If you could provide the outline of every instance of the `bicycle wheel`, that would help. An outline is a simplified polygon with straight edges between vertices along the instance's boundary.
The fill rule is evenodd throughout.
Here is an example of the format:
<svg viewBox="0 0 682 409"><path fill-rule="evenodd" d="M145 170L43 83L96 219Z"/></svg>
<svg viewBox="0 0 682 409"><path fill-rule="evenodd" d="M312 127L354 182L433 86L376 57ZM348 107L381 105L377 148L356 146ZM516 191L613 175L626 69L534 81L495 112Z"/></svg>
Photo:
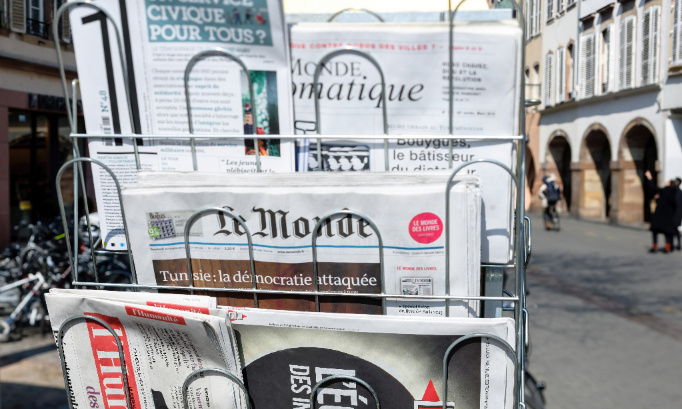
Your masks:
<svg viewBox="0 0 682 409"><path fill-rule="evenodd" d="M11 332L12 330L12 326L8 323L6 321L0 320L0 342L5 342L9 341Z"/></svg>
<svg viewBox="0 0 682 409"><path fill-rule="evenodd" d="M544 409L546 403L544 395L542 391L544 389L544 385L542 383L538 383L530 373L527 370L525 373L525 403L527 409Z"/></svg>

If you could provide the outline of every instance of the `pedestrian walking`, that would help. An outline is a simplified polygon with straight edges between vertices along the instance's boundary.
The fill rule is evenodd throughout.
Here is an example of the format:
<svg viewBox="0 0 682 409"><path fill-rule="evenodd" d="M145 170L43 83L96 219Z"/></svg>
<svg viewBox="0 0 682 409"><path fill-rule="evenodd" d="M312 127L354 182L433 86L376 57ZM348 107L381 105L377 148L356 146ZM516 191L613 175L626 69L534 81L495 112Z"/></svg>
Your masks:
<svg viewBox="0 0 682 409"><path fill-rule="evenodd" d="M674 181L668 181L664 187L656 186L650 171L646 170L645 175L647 180L646 187L654 196L656 203L656 208L651 217L650 230L652 233L652 246L649 251L653 253L658 252L658 235L663 234L666 242L663 252L668 253L672 252L672 241L677 229L676 219L675 221L677 206L677 192L679 190Z"/></svg>
<svg viewBox="0 0 682 409"><path fill-rule="evenodd" d="M548 175L543 178L543 185L540 187L538 195L541 200L544 211L544 215L546 230L550 230L553 216L556 211L556 204L561 198L561 189L555 181L556 177L553 172Z"/></svg>

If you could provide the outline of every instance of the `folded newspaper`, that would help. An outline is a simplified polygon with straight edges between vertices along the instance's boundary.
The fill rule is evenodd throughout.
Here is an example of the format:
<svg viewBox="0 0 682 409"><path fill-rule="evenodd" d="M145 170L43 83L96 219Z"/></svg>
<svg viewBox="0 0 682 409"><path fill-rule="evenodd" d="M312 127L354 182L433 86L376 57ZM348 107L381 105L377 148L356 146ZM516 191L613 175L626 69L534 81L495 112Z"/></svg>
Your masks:
<svg viewBox="0 0 682 409"><path fill-rule="evenodd" d="M188 174L176 174L162 184L146 183L124 189L122 198L139 284L156 286L189 286L191 277L194 286L208 288L253 288L246 228L226 215L210 212L199 218L192 227L189 238L193 270L188 276L184 236L186 222L193 213L202 208L218 206L234 212L247 227L253 240L256 285L258 289L288 291L314 291L312 243L315 227L322 218L336 212L347 210L358 213L331 216L320 224L316 243L319 290L340 295L320 297L321 311L381 314L381 299L354 296L350 294L387 294L412 295L413 299L389 299L386 304L388 315L445 315L445 300L421 299L417 296L451 295L456 296L480 295L480 189L477 176L463 176L454 178L449 195L449 221L446 216L446 187L450 172L418 172L399 174L367 173L360 176L346 174L236 175L232 177ZM259 307L309 311L315 310L315 298L302 294L259 294ZM249 294L207 292L218 297L221 305L254 306L254 296ZM450 316L477 316L479 305L477 301L450 301ZM445 228L448 223L451 229L449 245L446 249ZM450 255L449 276L445 272L445 250Z"/></svg>
<svg viewBox="0 0 682 409"><path fill-rule="evenodd" d="M97 0L96 4L106 9L120 28L128 71L127 83L122 74L116 33L103 15L91 7L71 7L69 20L74 42L87 133L112 135L112 139L89 138L89 156L109 166L123 185L134 183L136 166L133 143L137 144L141 168L160 170L190 170L194 167L188 140L113 139L114 134L189 135L188 108L185 97L184 78L186 66L196 53L219 47L242 59L248 70L254 93L254 102L250 101L247 78L239 65L224 57L211 57L198 61L188 77L193 133L207 135L272 135L293 133L293 112L288 35L285 27L281 0L263 0L206 2L171 0L160 2L149 0ZM255 152L259 152L262 170L272 172L293 172L295 167L294 143L286 140L260 138L257 147L252 139L237 138L228 140L196 142L199 170L213 172L256 172ZM119 207L114 184L105 170L95 166L93 173L104 246L108 249L123 250L125 246ZM126 84L130 92L130 108L126 98Z"/></svg>
<svg viewBox="0 0 682 409"><path fill-rule="evenodd" d="M299 170L356 171L409 171L439 169L455 168L472 160L493 159L514 170L516 153L514 141L482 140L491 137L506 137L518 134L520 86L520 61L523 44L521 31L515 20L458 22L453 35L453 134L468 138L449 141L437 136L449 134L449 26L445 23L428 24L420 23L299 23L291 28L291 51L296 133L313 138L317 132L315 120L313 77L317 63L328 53L349 46L366 51L380 66L386 83L386 105L388 133L397 137L388 143L388 152L384 152L384 142L379 140L323 139L320 153L315 139L301 140L297 165ZM384 134L381 78L376 67L364 57L354 54L336 56L321 68L317 93L320 100L320 133L329 135ZM475 164L462 169L463 173L475 171L482 181L483 217L482 262L507 264L511 257L513 183L504 170L489 164Z"/></svg>
<svg viewBox="0 0 682 409"><path fill-rule="evenodd" d="M368 383L377 392L381 407L396 409L433 409L443 407L442 400L446 400L448 409L513 408L514 372L510 357L497 341L490 339L468 341L454 352L448 366L448 395L443 397L443 359L448 347L463 335L479 333L495 335L514 346L514 321L508 318L495 319L408 317L398 317L290 312L255 309L237 309L224 307L230 311L243 359L245 381L255 409L278 409L282 407L307 408L312 387L324 378L335 375L354 376ZM364 387L351 381L336 381L323 385L316 397L316 407L374 408L379 406Z"/></svg>
<svg viewBox="0 0 682 409"><path fill-rule="evenodd" d="M127 382L132 408L147 408L182 407L183 383L194 370L209 368L221 368L241 379L241 367L227 311L208 308L216 302L206 297L146 293L138 294L113 292L68 290L51 292L45 296L55 336L66 320L77 315L84 315L102 320L112 328L121 343L123 350L119 351L114 335L100 323L93 320L75 320L65 326L63 342L68 397L73 406L104 407L127 407L124 380ZM214 376L199 376L188 385L189 408L217 407L222 408L244 408L244 398L238 387L223 378ZM121 351L125 362L126 373L122 372Z"/></svg>
<svg viewBox="0 0 682 409"><path fill-rule="evenodd" d="M449 135L449 28L447 23L300 23L292 26L290 34L296 133L314 136L318 132L329 135L384 134L381 75L371 61L356 54L338 55L321 67L317 92L320 100L321 129L316 129L313 85L316 66L325 54L346 47L361 49L377 62L384 75L386 89L388 132L392 135ZM453 33L453 82L454 122L452 134L484 137L512 135L518 132L521 56L523 48L522 31L514 19L483 22L458 22ZM371 158L383 161L377 154ZM435 163L447 163L442 159Z"/></svg>

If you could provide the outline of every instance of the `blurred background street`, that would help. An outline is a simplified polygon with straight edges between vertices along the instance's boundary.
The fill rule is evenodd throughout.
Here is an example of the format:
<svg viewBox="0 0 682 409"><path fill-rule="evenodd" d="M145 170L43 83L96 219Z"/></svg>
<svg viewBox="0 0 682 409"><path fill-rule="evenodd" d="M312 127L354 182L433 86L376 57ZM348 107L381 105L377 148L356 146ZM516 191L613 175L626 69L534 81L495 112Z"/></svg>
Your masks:
<svg viewBox="0 0 682 409"><path fill-rule="evenodd" d="M647 231L563 218L560 232L544 230L541 217L533 217L533 255L527 274L529 287L528 306L530 316L532 349L529 368L535 376L548 384L545 394L550 409L584 408L639 408L650 407L671 408L680 407L682 370L682 252L650 254L651 234Z"/></svg>
<svg viewBox="0 0 682 409"><path fill-rule="evenodd" d="M54 409L67 409L68 405L65 392L61 366L54 340L49 332L43 333L39 330L30 327L22 339L0 344L0 408L5 409L35 408Z"/></svg>
<svg viewBox="0 0 682 409"><path fill-rule="evenodd" d="M541 216L533 213L533 255L528 271L528 307L530 315L532 348L529 368L538 379L547 383L546 396L548 409L596 408L639 408L646 407L675 408L682 400L682 389L679 385L682 371L682 252L649 254L650 234L647 230L622 227L564 218L559 232L544 230ZM0 373L2 409L67 408L58 356L49 333L41 335L39 329L31 329L22 340L0 344Z"/></svg>

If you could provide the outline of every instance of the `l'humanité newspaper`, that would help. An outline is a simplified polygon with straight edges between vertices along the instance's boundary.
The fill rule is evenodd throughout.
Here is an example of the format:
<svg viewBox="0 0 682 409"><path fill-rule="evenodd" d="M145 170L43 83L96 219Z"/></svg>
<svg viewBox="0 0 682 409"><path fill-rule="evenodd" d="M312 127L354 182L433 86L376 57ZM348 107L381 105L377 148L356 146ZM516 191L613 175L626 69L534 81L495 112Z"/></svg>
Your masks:
<svg viewBox="0 0 682 409"><path fill-rule="evenodd" d="M188 109L191 113L194 134L226 136L293 134L293 111L289 62L288 34L285 28L281 0L248 0L209 2L134 0L98 0L96 4L101 5L110 13L120 29L128 71L128 84L130 88L130 107L127 103L125 81L121 69L116 31L94 7L72 7L69 15L78 69L87 134L120 134L189 135ZM99 160L110 168L123 186L135 184L137 167L133 143L138 146L140 168L152 170L193 170L190 142L186 139L172 141L160 139L91 139L88 146L90 157ZM267 172L291 172L295 170L294 144L285 140L260 138L257 147L251 138L196 141L198 170L208 172L256 172L255 152L261 156L261 170ZM124 250L126 246L115 185L105 170L95 166L93 174L104 245L109 250ZM219 48L241 59L248 70L253 85L254 101L250 100L247 78L240 65L223 56L208 57L197 62L188 77L191 108L187 106L184 87L185 69L195 53Z"/></svg>
<svg viewBox="0 0 682 409"><path fill-rule="evenodd" d="M166 287L188 286L205 287L232 289L253 287L252 273L258 289L285 291L281 294L258 294L259 308L315 311L315 298L304 294L290 295L286 291L311 291L315 289L313 238L317 263L318 290L336 295L319 297L320 311L382 314L381 298L352 296L356 294L382 294L409 295L412 299L387 299L387 313L394 315L446 315L444 299L422 299L418 296L461 296L480 295L480 188L477 176L457 176L450 186L447 208L446 200L449 172L426 172L409 174L364 173L360 176L338 173L309 174L245 175L229 178L217 175L214 184L191 173L174 175L163 185L142 183L123 191L123 204L127 217L133 256L140 284ZM219 292L219 304L245 307L254 306L254 294ZM454 300L449 303L450 316L478 316L479 302ZM188 273L185 234L190 216L202 208L224 208L235 217L209 210L197 218L188 231L192 272ZM251 270L249 236L256 267ZM446 249L446 228L450 225L450 240ZM446 250L450 258L446 270Z"/></svg>
<svg viewBox="0 0 682 409"><path fill-rule="evenodd" d="M91 319L74 321L65 327L63 342L68 395L74 407L139 408L183 407L183 385L187 385L188 408L246 408L246 398L257 409L288 407L306 409L315 384L330 376L349 376L361 379L377 393L379 402L375 403L369 391L352 380L329 382L318 388L315 407L369 408L378 406L407 409L441 408L444 400L447 408L512 408L514 371L510 353L496 338L511 344L514 338L513 320L506 318L495 319L373 316L348 314L293 312L231 307L209 308L215 301L208 297L144 293L133 294L101 291L55 290L46 296L53 329L56 333L67 319L83 314ZM189 374L199 369L221 369L244 381L249 397L244 396L235 383L216 373L191 378ZM482 338L466 341L455 348L453 344L464 336L483 333ZM447 394L444 389L443 361L447 362ZM131 407L126 402L125 386L130 392ZM113 332L109 331L99 320L106 322ZM452 345L452 353L445 357Z"/></svg>
<svg viewBox="0 0 682 409"><path fill-rule="evenodd" d="M67 320L82 316L63 327L62 346L68 397L73 407L130 408L183 407L183 385L190 374L199 369L216 368L224 370L242 380L238 350L227 312L209 308L216 303L208 297L160 294L142 294L130 295L110 292L69 290L55 292L45 295L53 331L57 334ZM244 397L234 384L226 384L222 378L201 376L191 381L188 388L188 402L192 408L215 407L218 402L226 408L244 408ZM131 405L126 404L129 396Z"/></svg>

